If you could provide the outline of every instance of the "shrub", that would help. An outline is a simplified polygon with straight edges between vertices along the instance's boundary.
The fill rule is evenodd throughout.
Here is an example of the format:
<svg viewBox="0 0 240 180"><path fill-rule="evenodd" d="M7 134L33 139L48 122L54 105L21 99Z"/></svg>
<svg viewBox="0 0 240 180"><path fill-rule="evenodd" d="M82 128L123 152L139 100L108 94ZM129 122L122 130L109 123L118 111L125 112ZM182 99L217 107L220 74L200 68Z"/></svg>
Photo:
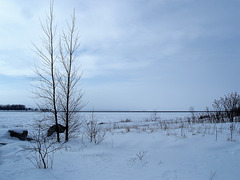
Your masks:
<svg viewBox="0 0 240 180"><path fill-rule="evenodd" d="M99 144L100 143L104 140L106 133L106 131L103 131L100 126L97 122L96 118L95 117L93 112L91 118L91 120L90 121L86 123L85 128L85 132L87 136L87 137L91 143L94 142L95 144Z"/></svg>

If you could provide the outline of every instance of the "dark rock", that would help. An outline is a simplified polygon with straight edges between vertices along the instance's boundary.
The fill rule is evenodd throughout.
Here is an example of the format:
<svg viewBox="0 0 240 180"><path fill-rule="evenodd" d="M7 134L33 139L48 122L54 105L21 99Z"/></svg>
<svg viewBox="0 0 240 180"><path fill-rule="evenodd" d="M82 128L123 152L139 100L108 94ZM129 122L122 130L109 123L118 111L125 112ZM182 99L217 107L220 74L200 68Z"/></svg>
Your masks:
<svg viewBox="0 0 240 180"><path fill-rule="evenodd" d="M7 131L9 132L11 137L16 137L21 140L26 140L27 139L28 131L26 130L21 130L17 129L15 130L11 130Z"/></svg>
<svg viewBox="0 0 240 180"><path fill-rule="evenodd" d="M26 140L29 141L35 140L33 138L27 137Z"/></svg>
<svg viewBox="0 0 240 180"><path fill-rule="evenodd" d="M52 135L53 133L57 131L56 127L57 129L57 127L58 126L55 125L51 126L48 130L47 135L48 137ZM63 125L59 124L58 125L59 133L63 133L65 130L66 129Z"/></svg>
<svg viewBox="0 0 240 180"><path fill-rule="evenodd" d="M7 143L0 143L0 145L7 145Z"/></svg>

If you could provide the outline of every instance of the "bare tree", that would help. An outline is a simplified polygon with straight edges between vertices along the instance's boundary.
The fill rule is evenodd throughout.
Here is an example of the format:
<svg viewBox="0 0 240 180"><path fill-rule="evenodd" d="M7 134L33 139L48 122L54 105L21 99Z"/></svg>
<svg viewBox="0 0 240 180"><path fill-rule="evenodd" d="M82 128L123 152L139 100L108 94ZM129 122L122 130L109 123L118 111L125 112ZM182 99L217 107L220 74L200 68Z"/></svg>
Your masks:
<svg viewBox="0 0 240 180"><path fill-rule="evenodd" d="M39 105L40 107L45 106L46 109L51 109L53 114L53 118L56 126L57 137L57 141L60 142L59 130L58 126L58 122L57 99L57 88L56 69L56 65L57 55L54 42L55 42L56 27L54 23L54 21L53 2L51 1L50 5L49 14L46 15L46 19L44 24L41 21L41 25L44 35L44 37L42 37L42 46L40 47L35 44L33 44L34 48L34 50L40 59L41 60L40 65L35 67L35 72L37 76L37 81L40 83L34 84L35 88L34 93L36 97L40 99L40 103Z"/></svg>
<svg viewBox="0 0 240 180"><path fill-rule="evenodd" d="M240 97L237 92L233 92L229 94L224 96L225 97L220 97L220 99L214 101L213 106L214 110L219 111L216 114L216 118L219 118L219 115L223 122L225 117L226 118L231 122L233 122L234 118L234 117L239 115L240 107Z"/></svg>
<svg viewBox="0 0 240 180"><path fill-rule="evenodd" d="M71 19L71 24L67 23L67 32L63 32L63 35L59 42L60 54L60 63L61 61L63 71L58 74L59 79L60 89L59 93L61 97L59 103L60 101L60 106L64 113L62 117L65 123L66 128L65 137L65 141L69 141L69 133L74 130L79 126L78 118L76 118L76 113L81 110L84 105L82 101L83 93L79 85L81 79L82 73L79 73L79 67L77 64L77 52L79 48L80 44L79 39L79 33L76 27L75 9Z"/></svg>
<svg viewBox="0 0 240 180"><path fill-rule="evenodd" d="M212 106L213 106L214 111L216 111L214 115L215 122L219 123L220 122L224 122L225 113L223 107L222 109L221 100L219 100L215 99Z"/></svg>
<svg viewBox="0 0 240 180"><path fill-rule="evenodd" d="M205 115L205 119L206 117L210 123L216 123L216 118L215 117L216 113L210 111L209 107L206 107Z"/></svg>
<svg viewBox="0 0 240 180"><path fill-rule="evenodd" d="M227 95L226 94L224 98L221 98L222 104L226 113L228 118L229 118L230 122L233 122L235 116L238 115L239 111L238 113L240 106L240 97L237 92L233 92L231 93Z"/></svg>

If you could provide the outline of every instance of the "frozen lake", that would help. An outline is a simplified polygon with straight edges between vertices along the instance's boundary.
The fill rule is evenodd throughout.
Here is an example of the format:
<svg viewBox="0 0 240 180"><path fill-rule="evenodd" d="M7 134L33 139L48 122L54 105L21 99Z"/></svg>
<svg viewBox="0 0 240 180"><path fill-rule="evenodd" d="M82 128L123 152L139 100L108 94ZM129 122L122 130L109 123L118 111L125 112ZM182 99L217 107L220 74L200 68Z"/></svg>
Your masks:
<svg viewBox="0 0 240 180"><path fill-rule="evenodd" d="M0 147L0 167L1 180L16 179L34 179L39 180L43 177L50 180L69 179L83 179L92 180L97 179L104 180L117 179L121 180L126 179L136 179L140 180L151 179L174 180L178 179L191 180L213 179L224 180L229 179L234 180L238 180L240 175L239 168L240 156L239 127L238 123L234 125L235 129L233 133L233 141L230 141L230 123L221 123L217 124L211 123L181 124L169 123L168 125L157 122L160 120L185 120L184 117L190 116L190 113L172 113L134 112L121 113L111 112L96 112L95 116L98 122L107 122L101 126L102 130L107 130L107 133L102 143L96 145L90 142L84 127L82 131L72 138L67 143L68 148L54 153L54 165L52 170L38 170L29 160L29 158L35 159L27 152L23 151L23 147L28 147L35 142L21 141L15 138L11 138L6 132L11 128L18 129L26 128L31 136L36 129L32 126L35 119L39 119L50 114L41 112L22 112L6 111L0 113L0 143L6 143ZM79 113L81 120L87 120L92 117L90 112L86 113ZM152 121L156 117L160 117L156 121ZM125 123L128 119L132 122Z"/></svg>
<svg viewBox="0 0 240 180"><path fill-rule="evenodd" d="M152 112L94 112L94 116L97 120L99 122L116 122L128 120L135 121L139 121L154 120L155 117L159 120L181 120L187 117L191 117L189 112L160 112L156 113ZM7 126L12 125L16 126L17 125L30 124L34 122L34 120L39 119L45 116L46 117L52 114L48 112L44 112L16 111L0 111L0 126L9 125ZM78 114L80 119L83 120L88 120L91 118L92 114L91 112L80 112L76 114Z"/></svg>

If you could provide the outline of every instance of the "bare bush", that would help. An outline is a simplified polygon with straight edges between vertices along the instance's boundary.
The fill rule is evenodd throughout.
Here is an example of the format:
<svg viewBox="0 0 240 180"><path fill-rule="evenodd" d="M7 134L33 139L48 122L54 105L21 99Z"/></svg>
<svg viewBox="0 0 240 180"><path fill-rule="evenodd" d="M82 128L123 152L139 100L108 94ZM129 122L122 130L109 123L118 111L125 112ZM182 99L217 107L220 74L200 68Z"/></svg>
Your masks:
<svg viewBox="0 0 240 180"><path fill-rule="evenodd" d="M136 153L135 157L131 158L130 158L128 162L130 163L128 164L132 164L132 165L137 163L137 164L141 163L139 164L143 167L147 165L148 163L148 162L144 160L144 158L147 153L147 151L141 150L137 153Z"/></svg>
<svg viewBox="0 0 240 180"><path fill-rule="evenodd" d="M191 106L189 109L189 110L191 114L191 121L192 123L196 123L197 122L197 118L194 107Z"/></svg>
<svg viewBox="0 0 240 180"><path fill-rule="evenodd" d="M224 96L225 97L220 97L220 99L214 101L213 106L214 110L217 111L216 114L216 119L220 122L227 122L225 121L233 122L235 117L240 115L240 97L237 92L233 92L229 94Z"/></svg>
<svg viewBox="0 0 240 180"><path fill-rule="evenodd" d="M139 160L142 160L145 156L147 153L147 151L141 150L136 154L136 155Z"/></svg>
<svg viewBox="0 0 240 180"><path fill-rule="evenodd" d="M214 176L215 178L216 172L216 171L212 172L211 172L209 180L213 180Z"/></svg>
<svg viewBox="0 0 240 180"><path fill-rule="evenodd" d="M234 124L230 124L230 128L229 126L230 132L230 141L233 141L233 132L235 129L235 125Z"/></svg>
<svg viewBox="0 0 240 180"><path fill-rule="evenodd" d="M33 137L30 145L28 146L24 146L23 149L28 152L27 156L26 156L29 161L36 167L41 169L45 169L50 168L52 169L53 165L54 155L55 152L64 148L63 144L57 143L58 142L54 139L51 139L47 138L46 134L43 127L44 127L41 123L41 121L40 120L37 129L37 133L32 135L34 136Z"/></svg>
<svg viewBox="0 0 240 180"><path fill-rule="evenodd" d="M215 113L210 111L209 107L206 107L205 115L201 116L204 118L209 122L212 123L216 123Z"/></svg>
<svg viewBox="0 0 240 180"><path fill-rule="evenodd" d="M160 121L162 120L158 121L159 123L160 129L162 129L166 130L167 129L167 125L166 121Z"/></svg>
<svg viewBox="0 0 240 180"><path fill-rule="evenodd" d="M128 133L130 132L130 127L126 127L125 129L127 134Z"/></svg>
<svg viewBox="0 0 240 180"><path fill-rule="evenodd" d="M160 121L160 116L156 113L158 112L154 112L151 116L151 121Z"/></svg>
<svg viewBox="0 0 240 180"><path fill-rule="evenodd" d="M106 131L103 131L98 123L96 118L95 117L93 112L91 118L91 120L90 121L86 123L85 128L85 132L87 136L87 137L91 143L94 142L95 144L99 144L100 143L104 140L106 133Z"/></svg>

